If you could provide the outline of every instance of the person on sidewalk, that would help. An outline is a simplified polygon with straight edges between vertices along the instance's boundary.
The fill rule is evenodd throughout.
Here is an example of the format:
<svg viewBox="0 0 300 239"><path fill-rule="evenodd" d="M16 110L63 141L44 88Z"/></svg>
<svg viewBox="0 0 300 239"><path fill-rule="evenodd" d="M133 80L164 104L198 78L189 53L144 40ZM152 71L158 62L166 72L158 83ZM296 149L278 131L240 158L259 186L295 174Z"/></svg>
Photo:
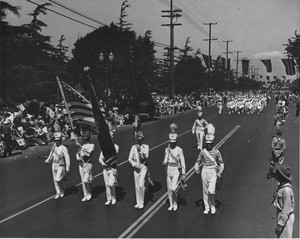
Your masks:
<svg viewBox="0 0 300 239"><path fill-rule="evenodd" d="M137 135L136 136L136 144L134 144L131 148L128 159L129 163L131 164L133 168L134 180L135 184L136 202L135 208L142 209L144 206L145 184L146 176L147 176L148 168L147 160L149 157L149 147L148 145L143 143L144 136L142 131L138 131Z"/></svg>
<svg viewBox="0 0 300 239"><path fill-rule="evenodd" d="M215 202L215 197L217 180L220 178L224 170L224 164L222 156L219 150L215 148L213 148L214 136L213 134L206 134L206 144L205 148L200 152L195 164L195 170L198 175L201 171L202 186L203 190L203 200L205 209L203 214L208 214L210 210L212 215L216 213Z"/></svg>
<svg viewBox="0 0 300 239"><path fill-rule="evenodd" d="M103 174L106 190L106 196L107 200L104 205L108 205L110 204L114 205L116 202L116 196L115 187L118 183L118 181L117 162L115 160L112 164L108 165L105 163L105 159L102 151L101 151L99 159L99 161L103 168ZM114 141L114 135L113 131L110 131L110 135L116 151L117 155L119 151L119 147Z"/></svg>
<svg viewBox="0 0 300 239"><path fill-rule="evenodd" d="M57 199L64 196L63 178L64 178L66 174L70 171L70 157L67 148L63 145L62 144L62 134L59 132L55 132L54 135L54 139L55 143L52 148L49 155L45 161L46 164L52 162L52 168L53 180L56 192L56 196L53 198Z"/></svg>
<svg viewBox="0 0 300 239"><path fill-rule="evenodd" d="M293 230L293 226L295 218L294 214L295 202L293 191L291 183L292 178L291 174L291 170L290 166L286 165L277 165L276 170L276 180L279 182L278 187L273 196L272 200L272 204L276 207L277 211L277 216L275 233L278 238L292 238Z"/></svg>
<svg viewBox="0 0 300 239"><path fill-rule="evenodd" d="M177 134L170 134L169 137L169 145L165 150L165 156L163 161L163 165L166 166L167 185L168 195L170 205L168 209L169 211L173 210L176 211L178 207L178 195L177 191L180 181L181 180L185 181L185 177L186 169L185 160L182 148L176 145L177 143Z"/></svg>

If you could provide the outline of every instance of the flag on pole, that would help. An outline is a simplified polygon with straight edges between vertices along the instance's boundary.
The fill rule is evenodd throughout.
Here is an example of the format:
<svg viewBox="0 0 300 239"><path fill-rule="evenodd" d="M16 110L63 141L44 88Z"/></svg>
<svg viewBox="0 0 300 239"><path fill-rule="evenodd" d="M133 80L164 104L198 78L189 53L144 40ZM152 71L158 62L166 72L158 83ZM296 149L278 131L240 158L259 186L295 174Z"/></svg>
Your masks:
<svg viewBox="0 0 300 239"><path fill-rule="evenodd" d="M57 81L62 95L64 99L68 112L69 110L71 121L74 123L79 123L93 125L94 127L95 123L92 107L91 103L82 95L80 93L64 82L59 80L57 76Z"/></svg>
<svg viewBox="0 0 300 239"><path fill-rule="evenodd" d="M261 60L265 66L266 68L267 73L271 73L272 72L272 68L271 61L270 59L261 59Z"/></svg>
<svg viewBox="0 0 300 239"><path fill-rule="evenodd" d="M205 64L207 69L211 68L211 56L209 57L208 55L202 54Z"/></svg>
<svg viewBox="0 0 300 239"><path fill-rule="evenodd" d="M97 97L91 80L88 74L87 73L87 77L89 81L91 93L91 97L92 109L96 124L98 128L98 130L97 135L99 144L104 157L104 161L108 167L113 166L117 167L116 166L116 161L117 157L116 152L110 133L109 127L103 115L99 105L99 100L98 102ZM84 67L86 73L89 69L88 67Z"/></svg>
<svg viewBox="0 0 300 239"><path fill-rule="evenodd" d="M243 75L248 75L249 73L249 61L251 60L246 59L242 59L242 71Z"/></svg>
<svg viewBox="0 0 300 239"><path fill-rule="evenodd" d="M295 63L293 59L281 59L283 63L285 66L285 70L287 75L294 75L296 74L295 69Z"/></svg>

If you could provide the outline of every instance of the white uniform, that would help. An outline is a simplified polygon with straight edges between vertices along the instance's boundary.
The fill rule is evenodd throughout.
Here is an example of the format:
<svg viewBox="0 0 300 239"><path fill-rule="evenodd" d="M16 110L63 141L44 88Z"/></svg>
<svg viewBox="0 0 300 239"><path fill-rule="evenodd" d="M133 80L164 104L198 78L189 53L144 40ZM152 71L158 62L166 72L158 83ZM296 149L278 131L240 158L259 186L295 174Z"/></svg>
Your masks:
<svg viewBox="0 0 300 239"><path fill-rule="evenodd" d="M106 190L107 204L111 201L116 199L115 186L117 182L117 168L116 164L109 167L106 166L104 160L105 159L102 151L101 151L99 159L100 164L103 166L103 174ZM115 149L117 154L118 154L119 150L119 146L116 144L114 144Z"/></svg>
<svg viewBox="0 0 300 239"><path fill-rule="evenodd" d="M204 136L204 131L205 127L208 123L205 119L201 118L202 119L197 118L199 119L196 119L193 125L192 129L192 133L195 134L196 134L197 142L197 147L198 149L202 150L203 146Z"/></svg>
<svg viewBox="0 0 300 239"><path fill-rule="evenodd" d="M63 177L66 175L66 171L70 171L70 159L67 148L63 145L58 145L60 146L53 145L53 146L49 155L45 162L49 164L52 160L52 168L53 180L56 191L56 195L62 197L64 196L64 189L62 181Z"/></svg>
<svg viewBox="0 0 300 239"><path fill-rule="evenodd" d="M175 207L176 207L177 210L177 193L176 191L178 187L179 183L179 177L182 175L180 174L185 175L186 171L185 159L184 156L183 151L180 147L176 146L176 147L172 149L169 147L165 149L165 155L163 163L163 165L167 165L167 187L170 206L170 210Z"/></svg>
<svg viewBox="0 0 300 239"><path fill-rule="evenodd" d="M130 153L128 159L134 170L135 191L136 193L136 203L135 207L138 208L143 208L144 206L145 183L146 176L148 171L147 160L149 156L149 146L145 144L138 145L136 144L131 147Z"/></svg>
<svg viewBox="0 0 300 239"><path fill-rule="evenodd" d="M93 166L90 160L91 160L91 155L94 149L94 144L86 143L82 145L82 146L78 153L76 154L76 158L79 162L79 171L82 183L82 186L84 197L88 197L87 196L91 197L91 193L90 182L91 184L93 178L92 176L92 172Z"/></svg>

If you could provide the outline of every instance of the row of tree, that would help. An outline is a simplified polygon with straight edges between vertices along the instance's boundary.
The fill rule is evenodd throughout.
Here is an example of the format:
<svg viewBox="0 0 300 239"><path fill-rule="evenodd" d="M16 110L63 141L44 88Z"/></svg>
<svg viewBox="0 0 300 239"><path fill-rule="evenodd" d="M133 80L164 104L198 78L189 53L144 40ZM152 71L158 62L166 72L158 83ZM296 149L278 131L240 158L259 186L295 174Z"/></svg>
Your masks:
<svg viewBox="0 0 300 239"><path fill-rule="evenodd" d="M71 60L66 55L68 47L64 46L65 37L62 35L55 46L50 43L50 36L46 36L41 33L43 28L47 27L47 24L39 20L39 16L47 14L47 9L52 5L48 3L38 5L33 12L28 14L32 18L31 22L18 26L13 26L5 21L7 14L12 13L19 16L20 7L11 5L4 1L0 1L1 8L0 12L1 16L0 29L1 37L0 41L1 49L1 70L0 97L10 97L18 101L35 98L41 100L56 99L57 91L56 76L79 89L84 93L87 88L87 81L83 72L83 68L88 65L91 69L90 74L99 98L105 97L105 90L108 86L113 98L117 93L132 94L134 87L134 70L138 69L143 81L154 91L161 93L169 93L169 66L170 52L168 48L164 49L163 59L156 59L155 54L155 44L151 35L151 30L147 30L144 35L137 35L131 28L132 24L126 21L126 8L131 6L125 0L121 7L120 19L117 24L113 23L109 26L100 27L75 42ZM175 93L188 93L192 91L206 91L212 87L215 91L224 90L236 90L258 89L262 84L246 77L236 79L232 70L226 71L223 67L221 56L213 62L213 68L208 76L208 70L203 66L200 49L195 50L189 46L190 41L188 37L184 49L177 49L177 55L175 61ZM299 65L299 34L295 33L295 37L289 39L285 49L290 56L295 57ZM114 55L113 61L101 62L99 58L100 53L109 54L111 51Z"/></svg>

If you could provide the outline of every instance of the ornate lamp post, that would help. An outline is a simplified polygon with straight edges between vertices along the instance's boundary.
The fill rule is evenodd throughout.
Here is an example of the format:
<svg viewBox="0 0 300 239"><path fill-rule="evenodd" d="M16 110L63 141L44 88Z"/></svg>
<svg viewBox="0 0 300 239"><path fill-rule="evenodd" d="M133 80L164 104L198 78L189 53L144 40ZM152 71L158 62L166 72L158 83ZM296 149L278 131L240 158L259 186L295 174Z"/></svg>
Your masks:
<svg viewBox="0 0 300 239"><path fill-rule="evenodd" d="M109 69L111 66L111 62L112 64L114 57L114 55L111 51L108 55L108 53L103 53L101 52L99 56L99 59L102 64L104 63L104 67L106 76L106 94L106 98L105 107L106 115L108 115L109 101L109 95L108 91L109 89L108 85L109 81Z"/></svg>

